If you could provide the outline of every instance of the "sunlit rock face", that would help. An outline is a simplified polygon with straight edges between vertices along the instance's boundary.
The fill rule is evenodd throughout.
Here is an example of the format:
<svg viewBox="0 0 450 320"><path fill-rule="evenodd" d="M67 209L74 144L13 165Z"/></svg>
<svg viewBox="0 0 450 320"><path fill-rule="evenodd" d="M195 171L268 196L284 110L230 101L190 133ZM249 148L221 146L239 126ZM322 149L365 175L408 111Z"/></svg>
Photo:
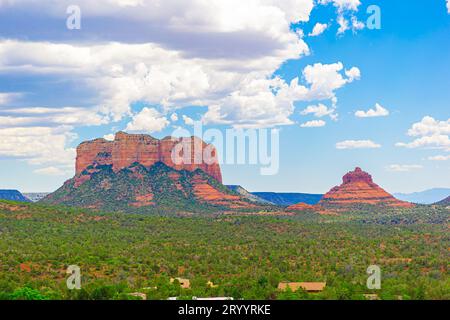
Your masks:
<svg viewBox="0 0 450 320"><path fill-rule="evenodd" d="M397 199L373 182L372 176L358 167L354 171L348 172L343 178L343 183L339 186L332 188L329 192L325 194L319 204L327 206L342 206L358 204L383 205L394 207L410 207L415 206L410 203L401 201Z"/></svg>
<svg viewBox="0 0 450 320"><path fill-rule="evenodd" d="M177 170L184 170L193 171L200 169L218 181L222 183L222 178L220 166L216 160L217 155L214 147L195 137L188 138L184 138L183 142L186 147L179 153L180 157L186 157L181 152L190 152L189 161L173 161L172 156L172 152L175 146L181 142L181 138L167 137L161 140L142 134L129 134L122 132L118 132L115 136L114 141L108 141L104 139L97 139L81 143L77 148L76 169L76 176L80 176L83 171L92 166L103 165L112 165L113 171L117 172L124 168L128 167L135 163L138 163L148 168L158 162L162 162L168 166Z"/></svg>

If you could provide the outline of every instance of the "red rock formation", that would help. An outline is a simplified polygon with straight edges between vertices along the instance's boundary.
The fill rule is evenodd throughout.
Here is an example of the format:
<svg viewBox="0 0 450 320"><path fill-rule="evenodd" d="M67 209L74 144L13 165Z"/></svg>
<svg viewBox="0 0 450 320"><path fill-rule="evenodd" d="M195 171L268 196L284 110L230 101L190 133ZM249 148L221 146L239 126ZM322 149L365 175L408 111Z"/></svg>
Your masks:
<svg viewBox="0 0 450 320"><path fill-rule="evenodd" d="M256 205L252 204L247 201L244 201L242 197L238 195L233 195L224 193L217 189L213 186L208 183L209 182L200 175L196 175L192 180L193 188L196 199L201 202L228 207L232 209L249 208L256 207Z"/></svg>
<svg viewBox="0 0 450 320"><path fill-rule="evenodd" d="M288 211L315 211L317 207L303 203L297 203L299 204L292 205L287 208Z"/></svg>
<svg viewBox="0 0 450 320"><path fill-rule="evenodd" d="M156 139L148 135L140 134L129 134L122 132L118 132L115 137L115 141L108 141L104 139L98 139L81 143L77 148L76 169L76 175L78 176L88 167L93 164L104 165L112 165L113 170L116 172L137 162L146 167L150 167L157 162L163 162L168 166L178 170L183 170L194 171L200 169L222 183L221 171L217 159L216 151L212 145L208 145L200 139L195 137L187 138L179 138L167 137L161 140ZM178 156L173 162L172 153Z"/></svg>
<svg viewBox="0 0 450 320"><path fill-rule="evenodd" d="M342 206L358 204L383 205L394 207L413 207L414 205L410 203L401 201L397 199L373 182L371 175L361 170L361 168L356 168L355 170L346 174L343 178L343 183L339 186L333 188L326 194L324 196L318 205L325 206Z"/></svg>

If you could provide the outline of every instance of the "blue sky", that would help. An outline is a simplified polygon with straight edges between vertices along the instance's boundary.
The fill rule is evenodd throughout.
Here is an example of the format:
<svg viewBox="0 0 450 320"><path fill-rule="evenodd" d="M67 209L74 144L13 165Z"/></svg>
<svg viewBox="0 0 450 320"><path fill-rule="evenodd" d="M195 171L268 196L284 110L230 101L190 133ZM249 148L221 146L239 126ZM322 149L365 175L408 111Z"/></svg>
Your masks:
<svg viewBox="0 0 450 320"><path fill-rule="evenodd" d="M45 0L40 7L22 1L0 6L0 186L25 191L53 191L73 175L74 149L81 141L105 136L119 130L148 133L160 138L170 134L179 126L192 130L183 120L183 115L195 120L203 119L206 128L226 129L233 126L278 128L280 132L280 169L277 175L261 176L259 166L223 165L224 183L239 184L252 191L273 191L321 193L340 183L342 174L358 166L371 173L376 182L391 192L412 192L434 187L450 187L450 111L450 55L450 13L445 0L428 1L385 1L331 0L325 5L309 0L290 1L268 5L259 0L245 8L239 1L218 2L206 7L196 1L168 1L166 7L155 9L153 1L143 1L144 7L131 0L127 6L100 0L96 6L86 1L62 1L58 7ZM366 8L374 4L381 8L381 29L351 28L352 19L364 24L368 17ZM82 30L67 30L65 8L72 3L80 5L82 15ZM373 110L377 104L390 114L371 117L356 117L355 112ZM325 106L328 115L301 114L307 106ZM326 29L318 36L309 36L317 23L326 24ZM340 18L351 24L348 31L338 33ZM322 121L321 127L300 127L310 121ZM279 91L287 96L273 94L270 87L281 82ZM294 87L291 81L296 78L302 88ZM169 119L176 112L178 120ZM346 148L336 148L343 141Z"/></svg>

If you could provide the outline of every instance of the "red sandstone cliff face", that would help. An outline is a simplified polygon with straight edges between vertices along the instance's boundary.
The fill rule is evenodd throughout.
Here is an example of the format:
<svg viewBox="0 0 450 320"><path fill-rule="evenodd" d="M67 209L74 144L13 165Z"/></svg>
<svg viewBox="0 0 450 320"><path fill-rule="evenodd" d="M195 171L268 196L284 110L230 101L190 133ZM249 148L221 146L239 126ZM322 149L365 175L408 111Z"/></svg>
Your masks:
<svg viewBox="0 0 450 320"><path fill-rule="evenodd" d="M305 204L307 203L297 203L299 204L292 205L287 208L288 211L317 211L318 208L316 206Z"/></svg>
<svg viewBox="0 0 450 320"><path fill-rule="evenodd" d="M384 205L395 207L413 207L414 205L410 203L401 201L397 199L373 182L371 175L361 170L361 168L356 168L355 170L348 173L343 177L343 183L339 186L333 188L326 194L324 196L318 205L326 205L337 206L359 204Z"/></svg>
<svg viewBox="0 0 450 320"><path fill-rule="evenodd" d="M122 132L118 132L115 137L115 141L108 141L104 139L98 139L81 143L77 148L76 169L76 176L78 176L88 167L93 164L104 165L112 165L114 171L116 172L137 162L146 167L150 167L157 162L162 162L168 166L178 170L184 170L193 171L200 169L220 182L222 182L222 177L220 167L217 160L217 153L213 146L207 144L200 139L195 137L187 138L179 138L167 137L161 140L156 139L148 135L140 134L129 134ZM179 156L173 161L172 153L176 145L177 147L175 154Z"/></svg>

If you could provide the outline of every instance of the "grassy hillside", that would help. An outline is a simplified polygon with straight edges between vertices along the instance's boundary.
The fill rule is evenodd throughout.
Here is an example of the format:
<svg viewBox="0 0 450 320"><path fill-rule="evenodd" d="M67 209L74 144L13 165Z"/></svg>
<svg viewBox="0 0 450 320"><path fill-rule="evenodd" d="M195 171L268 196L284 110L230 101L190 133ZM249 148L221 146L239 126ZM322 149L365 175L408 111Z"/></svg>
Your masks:
<svg viewBox="0 0 450 320"><path fill-rule="evenodd" d="M129 292L145 292L149 299L166 299L170 296L192 297L221 296L249 299L363 299L362 294L372 292L366 288L366 267L376 263L382 268L382 289L376 292L384 299L394 299L400 295L405 299L450 299L450 279L448 271L448 249L450 245L448 229L449 211L442 208L419 207L414 209L386 213L363 211L341 216L320 216L313 214L301 214L290 217L222 215L203 214L193 217L177 217L169 215L115 214L92 212L88 210L44 205L0 202L0 299L126 299ZM278 292L277 286L280 281L327 281L324 293L316 294ZM69 291L66 287L66 269L68 265L80 265L82 274L82 290ZM183 289L169 281L172 276L191 279L191 289ZM217 287L211 288L205 285L210 279Z"/></svg>

